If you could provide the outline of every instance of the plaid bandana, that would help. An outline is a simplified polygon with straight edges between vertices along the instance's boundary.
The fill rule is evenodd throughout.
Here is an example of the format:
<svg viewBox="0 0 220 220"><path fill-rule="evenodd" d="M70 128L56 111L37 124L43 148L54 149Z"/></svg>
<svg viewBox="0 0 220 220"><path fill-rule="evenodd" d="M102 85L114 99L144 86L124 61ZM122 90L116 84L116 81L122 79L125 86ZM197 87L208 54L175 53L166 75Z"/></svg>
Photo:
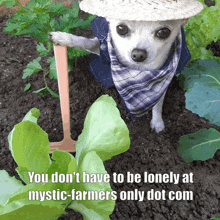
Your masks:
<svg viewBox="0 0 220 220"><path fill-rule="evenodd" d="M174 51L170 56L167 64L162 67L161 69L149 71L142 71L128 68L119 63L112 45L110 34L108 32L107 42L109 55L111 62L111 72L114 84L125 104L130 113L137 117L141 116L144 114L158 102L162 96L166 91L173 77L176 73L176 71L180 58L182 46L182 37L180 33L178 38L174 45L175 46Z"/></svg>

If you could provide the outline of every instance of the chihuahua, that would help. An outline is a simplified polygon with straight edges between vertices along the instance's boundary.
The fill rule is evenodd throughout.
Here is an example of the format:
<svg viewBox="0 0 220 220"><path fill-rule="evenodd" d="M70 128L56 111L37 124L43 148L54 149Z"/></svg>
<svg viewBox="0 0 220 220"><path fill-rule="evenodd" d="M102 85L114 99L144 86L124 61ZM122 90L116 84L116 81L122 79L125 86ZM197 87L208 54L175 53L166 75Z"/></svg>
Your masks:
<svg viewBox="0 0 220 220"><path fill-rule="evenodd" d="M132 21L124 20L108 19L110 36L111 36L111 40L118 62L130 69L142 71L152 71L156 69L159 69L164 66L171 51L172 46L177 38L181 33L181 28L189 19L162 21ZM96 55L100 55L100 40L96 37L91 39L62 32L49 32L49 38L53 44L56 44L73 48L80 48L88 51ZM151 128L158 133L164 130L165 126L162 117L162 108L166 91L165 91L158 101L152 108L152 113Z"/></svg>

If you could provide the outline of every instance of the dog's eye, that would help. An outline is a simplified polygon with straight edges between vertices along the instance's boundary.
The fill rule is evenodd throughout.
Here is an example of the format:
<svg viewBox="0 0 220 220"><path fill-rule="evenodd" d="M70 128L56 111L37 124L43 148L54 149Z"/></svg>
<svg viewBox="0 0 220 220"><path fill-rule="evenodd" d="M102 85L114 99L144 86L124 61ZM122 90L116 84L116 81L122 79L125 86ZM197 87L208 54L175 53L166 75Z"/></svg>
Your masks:
<svg viewBox="0 0 220 220"><path fill-rule="evenodd" d="M163 28L159 30L155 33L156 38L157 37L163 39L165 39L169 37L171 32L168 28Z"/></svg>
<svg viewBox="0 0 220 220"><path fill-rule="evenodd" d="M126 25L122 24L121 24L117 26L116 29L118 34L121 35L126 35L128 33L129 29Z"/></svg>

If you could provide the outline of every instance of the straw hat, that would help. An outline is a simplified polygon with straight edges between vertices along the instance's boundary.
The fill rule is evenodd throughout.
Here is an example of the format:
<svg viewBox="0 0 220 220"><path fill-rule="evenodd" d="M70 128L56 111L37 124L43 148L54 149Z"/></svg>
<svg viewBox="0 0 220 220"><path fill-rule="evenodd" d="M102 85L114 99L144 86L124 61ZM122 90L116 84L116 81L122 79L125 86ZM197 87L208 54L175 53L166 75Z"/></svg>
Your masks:
<svg viewBox="0 0 220 220"><path fill-rule="evenodd" d="M194 16L199 13L203 10L203 4L196 0L84 0L80 2L80 7L83 11L103 17L107 18L114 18L119 20L123 20L150 21L172 20L183 19L188 18Z"/></svg>

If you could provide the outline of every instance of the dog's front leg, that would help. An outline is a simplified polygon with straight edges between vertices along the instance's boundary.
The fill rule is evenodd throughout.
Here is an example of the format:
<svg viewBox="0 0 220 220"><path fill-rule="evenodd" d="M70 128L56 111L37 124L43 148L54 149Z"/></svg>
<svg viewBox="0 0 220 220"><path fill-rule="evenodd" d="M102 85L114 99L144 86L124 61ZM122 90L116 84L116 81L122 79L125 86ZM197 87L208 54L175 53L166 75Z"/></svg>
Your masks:
<svg viewBox="0 0 220 220"><path fill-rule="evenodd" d="M100 55L100 43L98 39L98 38L94 37L96 38L91 39L79 36L76 36L68 33L56 31L57 32L50 32L48 38L53 44L70 47L73 48L80 48L88 51L95 54Z"/></svg>
<svg viewBox="0 0 220 220"><path fill-rule="evenodd" d="M166 92L165 92L161 98L160 99L158 103L153 107L152 112L151 128L155 130L156 132L157 133L158 133L164 129L165 127L162 117L162 108Z"/></svg>

